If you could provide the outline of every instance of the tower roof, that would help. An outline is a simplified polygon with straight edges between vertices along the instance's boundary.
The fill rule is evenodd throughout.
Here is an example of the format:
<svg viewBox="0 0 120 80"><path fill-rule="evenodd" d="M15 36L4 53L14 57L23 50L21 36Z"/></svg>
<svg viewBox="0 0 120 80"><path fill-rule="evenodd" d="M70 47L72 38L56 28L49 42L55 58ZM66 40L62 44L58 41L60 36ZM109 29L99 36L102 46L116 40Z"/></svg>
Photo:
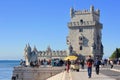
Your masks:
<svg viewBox="0 0 120 80"><path fill-rule="evenodd" d="M34 46L33 51L38 52L38 50L37 50L36 46Z"/></svg>

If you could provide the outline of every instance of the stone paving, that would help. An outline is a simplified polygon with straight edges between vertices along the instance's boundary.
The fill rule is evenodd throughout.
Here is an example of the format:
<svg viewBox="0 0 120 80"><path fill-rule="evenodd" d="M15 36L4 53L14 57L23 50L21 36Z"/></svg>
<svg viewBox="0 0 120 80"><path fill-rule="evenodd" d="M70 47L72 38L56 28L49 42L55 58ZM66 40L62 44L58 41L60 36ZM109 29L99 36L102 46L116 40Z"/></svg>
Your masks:
<svg viewBox="0 0 120 80"><path fill-rule="evenodd" d="M94 72L92 72L92 77L90 78L88 78L87 71L82 71L78 72L71 72L71 77L72 79L70 80L116 80L108 76L106 76L100 73L99 75L95 75L97 74Z"/></svg>
<svg viewBox="0 0 120 80"><path fill-rule="evenodd" d="M92 74L92 77L90 78L88 78L87 71L86 69L82 70L78 71L80 72L71 71L68 73L65 71L62 72L46 80L117 80L110 77L111 76L106 76L100 73L101 74L97 75L96 74L93 70Z"/></svg>
<svg viewBox="0 0 120 80"><path fill-rule="evenodd" d="M66 72L64 71L54 76L47 79L48 80L66 80L64 79L68 77L65 77L66 73Z"/></svg>

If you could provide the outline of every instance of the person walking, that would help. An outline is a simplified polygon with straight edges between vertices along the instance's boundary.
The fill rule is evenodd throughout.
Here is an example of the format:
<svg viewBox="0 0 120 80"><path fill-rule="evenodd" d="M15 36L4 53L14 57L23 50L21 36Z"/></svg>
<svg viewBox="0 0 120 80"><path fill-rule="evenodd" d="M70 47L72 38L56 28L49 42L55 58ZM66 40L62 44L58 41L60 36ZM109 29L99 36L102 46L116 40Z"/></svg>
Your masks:
<svg viewBox="0 0 120 80"><path fill-rule="evenodd" d="M98 57L97 57L94 63L96 74L99 75L99 68L101 67L99 67L101 64L101 62Z"/></svg>
<svg viewBox="0 0 120 80"><path fill-rule="evenodd" d="M111 70L113 67L113 62L114 61L110 60Z"/></svg>
<svg viewBox="0 0 120 80"><path fill-rule="evenodd" d="M68 59L66 62L66 71L69 72L70 67L71 63L72 62Z"/></svg>
<svg viewBox="0 0 120 80"><path fill-rule="evenodd" d="M80 63L81 65L81 69L84 69L84 60L81 60Z"/></svg>
<svg viewBox="0 0 120 80"><path fill-rule="evenodd" d="M90 55L87 60L87 65L88 77L91 78L92 72L92 65L94 61L93 60Z"/></svg>

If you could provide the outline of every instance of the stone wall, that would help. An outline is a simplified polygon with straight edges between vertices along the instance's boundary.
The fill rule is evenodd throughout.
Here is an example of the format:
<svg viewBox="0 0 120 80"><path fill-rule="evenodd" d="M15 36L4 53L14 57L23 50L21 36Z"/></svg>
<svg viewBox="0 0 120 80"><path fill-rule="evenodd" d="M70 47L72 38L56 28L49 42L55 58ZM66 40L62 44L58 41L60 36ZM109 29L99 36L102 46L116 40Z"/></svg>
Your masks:
<svg viewBox="0 0 120 80"><path fill-rule="evenodd" d="M55 75L63 71L64 69L64 67L50 67L52 66L48 67L41 67L37 68L27 67L17 66L19 67L14 67L13 73L12 77L16 77L16 79L14 80L46 80L46 79Z"/></svg>

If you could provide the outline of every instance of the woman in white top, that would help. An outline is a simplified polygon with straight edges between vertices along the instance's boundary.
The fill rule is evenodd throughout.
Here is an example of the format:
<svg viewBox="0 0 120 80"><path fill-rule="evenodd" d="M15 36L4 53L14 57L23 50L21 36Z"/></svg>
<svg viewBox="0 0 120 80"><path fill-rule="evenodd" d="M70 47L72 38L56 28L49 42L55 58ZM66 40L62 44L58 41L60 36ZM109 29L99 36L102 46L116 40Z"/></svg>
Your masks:
<svg viewBox="0 0 120 80"><path fill-rule="evenodd" d="M110 61L111 69L113 68L113 61L112 60Z"/></svg>

